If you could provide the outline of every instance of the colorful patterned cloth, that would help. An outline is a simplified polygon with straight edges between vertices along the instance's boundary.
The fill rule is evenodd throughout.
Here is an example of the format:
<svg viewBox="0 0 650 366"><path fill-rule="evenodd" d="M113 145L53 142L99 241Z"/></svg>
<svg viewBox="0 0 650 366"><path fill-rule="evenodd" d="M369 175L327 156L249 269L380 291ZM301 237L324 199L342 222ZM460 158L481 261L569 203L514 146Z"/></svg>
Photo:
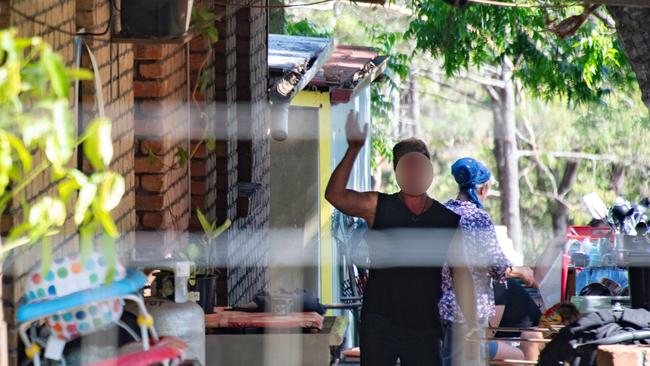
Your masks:
<svg viewBox="0 0 650 366"><path fill-rule="evenodd" d="M484 322L495 313L494 295L492 285L492 279L502 283L506 283L506 275L508 270L512 265L503 252L498 242L494 226L488 214L474 203L469 201L451 200L444 204L449 209L461 216L460 226L465 257L474 281L475 293L477 305L477 317L479 321ZM453 290L453 282L449 267L446 263L443 269L442 298L439 305L441 319L453 322L462 322L464 319Z"/></svg>
<svg viewBox="0 0 650 366"><path fill-rule="evenodd" d="M101 253L92 253L84 259L79 254L71 254L65 257L54 260L48 272L42 275L40 267L29 275L25 284L25 302L30 304L48 301L83 291L103 286L108 271L114 271L113 280L122 280L126 274L125 268L118 263L112 268L105 261ZM113 299L90 304L73 310L56 313L46 319L49 328L57 338L64 340L72 340L82 335L89 334L104 328L120 319L123 309L123 301L119 299Z"/></svg>

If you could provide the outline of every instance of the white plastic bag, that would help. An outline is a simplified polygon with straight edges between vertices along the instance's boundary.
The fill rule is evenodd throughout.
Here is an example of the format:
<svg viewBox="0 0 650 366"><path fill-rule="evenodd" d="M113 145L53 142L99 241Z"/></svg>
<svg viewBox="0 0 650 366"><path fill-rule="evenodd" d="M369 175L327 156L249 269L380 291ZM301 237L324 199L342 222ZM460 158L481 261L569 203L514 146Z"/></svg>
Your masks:
<svg viewBox="0 0 650 366"><path fill-rule="evenodd" d="M562 264L563 253L561 252L556 258L546 275L539 284L539 290L545 309L547 309L561 301Z"/></svg>

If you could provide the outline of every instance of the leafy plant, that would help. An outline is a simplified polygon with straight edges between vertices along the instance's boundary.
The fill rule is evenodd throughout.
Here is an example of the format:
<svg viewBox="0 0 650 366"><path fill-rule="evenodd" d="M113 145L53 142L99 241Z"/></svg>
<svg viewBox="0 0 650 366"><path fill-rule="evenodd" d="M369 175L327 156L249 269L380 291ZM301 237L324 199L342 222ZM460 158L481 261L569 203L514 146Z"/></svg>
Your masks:
<svg viewBox="0 0 650 366"><path fill-rule="evenodd" d="M216 239L231 226L231 221L227 220L218 227L216 222L210 222L201 210L197 210L197 215L203 231L203 235L197 243L191 243L185 251L186 257L195 263L194 277L197 275L208 275L221 274L216 267L214 255L216 243Z"/></svg>
<svg viewBox="0 0 650 366"><path fill-rule="evenodd" d="M314 23L308 19L303 19L298 21L294 21L291 19L286 22L286 34L291 35L303 36L310 37L329 38L332 36L332 32L325 29Z"/></svg>
<svg viewBox="0 0 650 366"><path fill-rule="evenodd" d="M69 90L74 79L93 79L90 71L67 68L59 55L39 37L27 38L16 37L16 30L1 30L0 35L0 150L0 211L4 213L12 202L23 202L24 216L22 222L12 228L0 249L0 260L4 260L11 250L30 244L40 242L42 246L42 271L47 272L51 258L50 237L58 233L65 223L68 210L72 207L74 212L73 219L81 234L82 254L87 254L92 248L92 237L103 232L102 249L109 258L114 258L114 242L119 233L110 213L119 203L125 189L124 177L108 169L113 153L111 134L111 122L106 119L94 119L79 137L75 132L75 125L69 106ZM49 174L51 180L58 188L55 194L42 195L32 204L26 204L25 189L42 174ZM95 171L89 175L69 166L77 146L82 146L84 154Z"/></svg>

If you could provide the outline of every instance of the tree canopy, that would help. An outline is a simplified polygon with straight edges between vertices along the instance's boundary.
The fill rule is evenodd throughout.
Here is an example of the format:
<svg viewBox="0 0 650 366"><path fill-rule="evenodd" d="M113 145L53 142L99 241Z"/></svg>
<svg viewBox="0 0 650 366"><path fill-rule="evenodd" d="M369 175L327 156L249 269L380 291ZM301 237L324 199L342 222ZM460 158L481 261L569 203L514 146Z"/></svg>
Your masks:
<svg viewBox="0 0 650 366"><path fill-rule="evenodd" d="M588 11L581 6L524 8L471 4L463 8L449 7L438 1L421 0L412 2L414 16L405 36L415 38L417 51L431 52L435 57L439 57L448 76L452 76L465 69L487 65L499 65L507 57L514 63L514 76L536 95L548 100L557 95L579 102L597 99L610 92L613 86L628 87L635 84L636 80L618 40L610 19L604 8ZM584 25L578 22L585 16Z"/></svg>

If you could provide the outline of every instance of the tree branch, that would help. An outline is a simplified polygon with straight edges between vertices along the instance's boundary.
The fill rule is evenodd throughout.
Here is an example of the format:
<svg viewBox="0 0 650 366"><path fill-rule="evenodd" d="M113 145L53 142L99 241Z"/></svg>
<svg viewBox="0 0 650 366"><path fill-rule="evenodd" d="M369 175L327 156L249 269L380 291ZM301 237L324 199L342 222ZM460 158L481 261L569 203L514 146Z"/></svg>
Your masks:
<svg viewBox="0 0 650 366"><path fill-rule="evenodd" d="M483 85L484 88L490 96L493 101L499 103L500 103L501 99L499 95L496 90L492 87L491 86Z"/></svg>

